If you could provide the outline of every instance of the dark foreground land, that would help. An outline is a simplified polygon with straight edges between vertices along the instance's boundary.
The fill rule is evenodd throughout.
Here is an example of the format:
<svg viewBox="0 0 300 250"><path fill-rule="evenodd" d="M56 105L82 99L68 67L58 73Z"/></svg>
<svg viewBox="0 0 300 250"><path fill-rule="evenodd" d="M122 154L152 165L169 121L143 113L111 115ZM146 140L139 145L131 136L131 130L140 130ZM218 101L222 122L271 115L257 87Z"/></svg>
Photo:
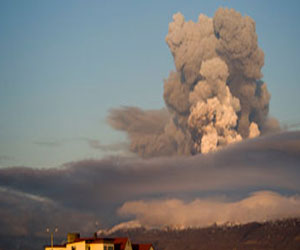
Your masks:
<svg viewBox="0 0 300 250"><path fill-rule="evenodd" d="M132 242L139 242L152 243L156 250L228 250L269 250L273 249L284 250L300 250L300 218L298 219L292 219L273 222L259 223L251 223L239 226L225 226L219 227L215 226L207 228L197 229L173 230L147 230L143 229L123 230L110 235L112 237L129 237ZM44 245L49 243L49 237L37 237L33 236L21 237L16 237L5 235L0 235L0 250L42 250ZM55 243L60 243L65 239L56 237Z"/></svg>
<svg viewBox="0 0 300 250"><path fill-rule="evenodd" d="M300 219L290 219L290 220L262 223L252 223L240 226L227 227L229 226L216 227L218 226L201 229L171 230L147 230L139 229L127 231L128 232L120 231L110 236L127 236L134 242L149 242L153 244L156 250L230 250L269 250L273 249L284 250L300 250Z"/></svg>

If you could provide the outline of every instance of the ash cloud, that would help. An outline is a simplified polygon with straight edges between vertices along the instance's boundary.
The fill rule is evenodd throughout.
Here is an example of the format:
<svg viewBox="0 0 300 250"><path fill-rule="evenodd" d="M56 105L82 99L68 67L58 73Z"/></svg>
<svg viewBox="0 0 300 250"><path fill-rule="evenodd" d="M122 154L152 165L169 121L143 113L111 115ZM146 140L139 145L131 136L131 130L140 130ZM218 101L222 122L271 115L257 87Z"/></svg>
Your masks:
<svg viewBox="0 0 300 250"><path fill-rule="evenodd" d="M86 139L88 144L91 148L100 150L106 152L115 152L126 151L126 150L128 147L128 143L124 142L117 143L113 144L104 144L99 141L100 140L90 139Z"/></svg>
<svg viewBox="0 0 300 250"><path fill-rule="evenodd" d="M37 169L26 167L12 167L0 169L0 216L6 220L0 220L0 235L6 234L5 227L9 228L11 234L19 234L18 227L6 227L10 217L15 222L20 214L20 219L17 225L23 226L22 235L40 230L41 220L45 224L56 224L57 227L78 230L78 225L91 231L96 220L100 222L101 228L111 226L123 221L115 212L124 204L141 200L145 201L159 199L164 200L169 199L182 200L183 204L188 204L192 200L218 195L238 198L242 200L251 193L260 190L273 190L282 194L294 195L300 192L300 172L299 168L300 154L300 132L287 132L273 135L260 137L236 143L211 154L203 154L187 157L176 157L143 159L135 158L115 157L98 160L85 160L77 162L70 162L59 168L53 169ZM22 216L28 219L23 223L21 219Z"/></svg>
<svg viewBox="0 0 300 250"><path fill-rule="evenodd" d="M90 232L94 227L94 222L96 221L96 217L91 213L89 213L75 209L62 206L51 199L29 193L14 190L6 188L0 188L0 202L1 200L0 211L1 218L0 225L0 235L8 237L14 236L19 237L38 236L46 236L46 227L52 228L59 227L58 235L65 237L65 233L71 230L86 232Z"/></svg>
<svg viewBox="0 0 300 250"><path fill-rule="evenodd" d="M138 152L143 157L153 157L163 155L169 155L174 153L172 152L177 152L177 146L179 143L183 145L185 144L185 138L184 134L176 131L176 127L174 123L170 122L170 115L166 109L158 110L152 110L144 111L135 107L125 107L121 109L112 109L108 118L109 124L116 129L126 131L131 142L130 149L133 152ZM184 156L185 151L180 153Z"/></svg>
<svg viewBox="0 0 300 250"><path fill-rule="evenodd" d="M261 80L262 76L261 69L264 64L264 54L258 45L254 19L244 16L232 9L219 8L212 19L200 13L198 22L186 21L181 13L173 14L173 20L169 25L169 31L166 37L166 42L169 47L174 59L176 71L170 73L169 77L164 81L164 92L163 96L167 107L168 115L153 118L154 111L145 111L135 108L116 109L112 111L108 119L110 124L116 129L127 132L131 144L130 150L144 157L175 155L191 155L199 153L209 153L229 144L247 138L252 138L269 131L277 131L279 127L274 120L269 121L268 116L270 96L266 84Z"/></svg>

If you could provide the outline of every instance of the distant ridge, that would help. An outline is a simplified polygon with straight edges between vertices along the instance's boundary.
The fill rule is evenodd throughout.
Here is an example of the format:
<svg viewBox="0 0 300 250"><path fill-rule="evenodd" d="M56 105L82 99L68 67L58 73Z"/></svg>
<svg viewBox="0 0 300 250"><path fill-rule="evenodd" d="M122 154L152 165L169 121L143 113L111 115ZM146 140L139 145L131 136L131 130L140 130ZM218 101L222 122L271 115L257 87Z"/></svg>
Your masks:
<svg viewBox="0 0 300 250"><path fill-rule="evenodd" d="M231 249L248 250L252 249L261 250L275 249L282 250L300 250L300 218L295 218L293 219L280 220L261 223L254 222L242 225L233 225L213 226L205 228L201 228L195 229L191 228L179 230L170 228L160 229L146 229L141 227L129 228L123 228L112 233L108 236L118 236L120 237L125 236L130 237L133 241L146 242L152 242L155 248L159 250L169 250L173 249L180 250L186 249L191 250L205 250L209 249L220 250Z"/></svg>

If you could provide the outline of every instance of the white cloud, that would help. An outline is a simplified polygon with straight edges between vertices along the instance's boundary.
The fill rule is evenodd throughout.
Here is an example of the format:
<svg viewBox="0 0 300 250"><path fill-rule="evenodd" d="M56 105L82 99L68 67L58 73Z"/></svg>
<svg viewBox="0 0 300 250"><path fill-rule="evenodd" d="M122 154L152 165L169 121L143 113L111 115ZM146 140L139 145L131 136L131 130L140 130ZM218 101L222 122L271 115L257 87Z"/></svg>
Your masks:
<svg viewBox="0 0 300 250"><path fill-rule="evenodd" d="M179 228L192 227L202 227L209 226L215 223L221 225L226 223L241 224L252 222L262 222L268 220L280 219L300 216L300 196L283 196L277 193L269 191L261 191L250 194L250 196L238 201L232 202L228 202L223 200L197 199L188 203L178 199L159 200L147 201L138 201L126 202L119 210L119 215L134 215L139 223L146 227L162 227L167 226Z"/></svg>

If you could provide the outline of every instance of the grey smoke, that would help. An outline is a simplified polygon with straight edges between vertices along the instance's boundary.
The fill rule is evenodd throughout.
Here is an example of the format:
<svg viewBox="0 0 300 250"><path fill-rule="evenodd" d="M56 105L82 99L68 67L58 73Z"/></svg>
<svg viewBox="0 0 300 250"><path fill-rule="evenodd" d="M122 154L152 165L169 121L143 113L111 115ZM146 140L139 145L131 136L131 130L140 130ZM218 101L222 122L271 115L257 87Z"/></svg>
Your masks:
<svg viewBox="0 0 300 250"><path fill-rule="evenodd" d="M108 121L115 129L127 131L131 142L130 146L130 150L134 152L138 152L141 156L145 157L165 155L170 155L177 151L179 155L185 155L188 151L189 148L187 142L189 141L186 137L184 133L177 129L177 127L172 120L169 113L166 109L158 110L152 110L144 111L138 108L132 107L124 107L121 109L115 109L111 110ZM177 145L181 145L179 150Z"/></svg>
<svg viewBox="0 0 300 250"><path fill-rule="evenodd" d="M98 149L105 152L112 152L117 151L115 152L125 151L128 147L128 143L124 142L117 143L111 144L104 144L99 141L100 140L90 139L86 139L88 143L91 148Z"/></svg>
<svg viewBox="0 0 300 250"><path fill-rule="evenodd" d="M56 225L67 230L74 230L86 226L91 229L97 219L102 227L113 225L121 221L116 213L117 209L134 201L146 201L159 199L162 201L170 199L176 199L181 201L185 204L189 204L194 200L224 195L230 199L242 200L248 197L250 193L262 190L268 190L277 192L285 197L299 193L300 189L299 179L300 175L299 163L300 159L300 132L285 132L242 141L210 154L200 154L188 157L170 157L146 159L122 157L116 157L97 160L91 159L68 163L59 168L43 169L24 167L10 167L0 169L0 217L5 219L0 220L0 234L5 234L8 229L10 234L24 235L33 231L37 232L42 230L41 225ZM286 204L291 210L283 208L283 211L292 211L283 215L295 215L292 204ZM129 213L136 214L130 205ZM281 214L276 213L274 218L281 218ZM17 226L8 225L12 220ZM184 216L189 210L187 205L187 212L181 211ZM281 211L281 206L277 206L277 211Z"/></svg>
<svg viewBox="0 0 300 250"><path fill-rule="evenodd" d="M166 40L174 59L176 71L170 73L169 77L164 81L164 98L167 108L162 115L154 115L156 111L143 111L139 109L127 107L120 110L116 109L112 111L109 117L109 123L116 129L127 132L131 144L130 150L144 157L168 155L187 155L211 152L231 143L250 137L251 138L270 131L278 131L279 126L274 119L269 121L268 116L270 96L266 84L261 80L262 76L261 69L264 64L264 54L258 45L257 37L254 20L247 16L244 17L233 9L227 9L219 8L212 19L201 13L197 22L185 21L184 16L180 13L173 15L173 21L169 25L169 31Z"/></svg>
<svg viewBox="0 0 300 250"><path fill-rule="evenodd" d="M40 196L20 191L15 191L11 189L0 187L0 199L1 203L0 210L1 219L0 224L0 235L5 237L10 236L24 237L33 236L45 236L46 232L45 231L46 227L52 228L59 227L58 234L65 237L65 233L71 230L84 232L89 232L95 228L94 223L97 220L94 214L62 206L53 200Z"/></svg>

